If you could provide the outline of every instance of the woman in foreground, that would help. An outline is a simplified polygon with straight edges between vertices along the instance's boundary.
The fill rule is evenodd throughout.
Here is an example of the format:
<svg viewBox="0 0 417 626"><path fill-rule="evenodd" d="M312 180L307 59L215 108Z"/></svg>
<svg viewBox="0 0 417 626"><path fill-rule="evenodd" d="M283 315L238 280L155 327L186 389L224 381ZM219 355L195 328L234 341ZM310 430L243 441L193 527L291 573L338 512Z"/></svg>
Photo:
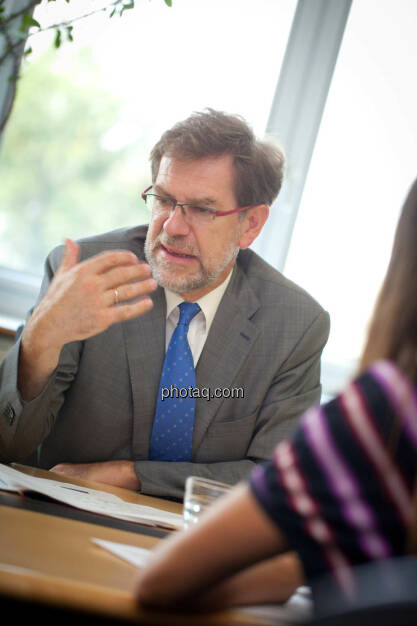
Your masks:
<svg viewBox="0 0 417 626"><path fill-rule="evenodd" d="M397 229L390 263L376 306L360 367L360 375L336 398L322 407L309 409L293 437L276 448L269 463L255 468L248 484L241 484L206 513L198 525L161 543L139 581L138 596L141 603L155 606L188 605L218 607L248 602L281 601L305 578L310 582L325 574L330 574L338 590L347 598L355 595L354 565L405 554L407 550L406 538L413 521L413 494L417 465L417 396L415 387L417 368L417 184L416 180L404 205ZM300 561L291 551L297 552Z"/></svg>

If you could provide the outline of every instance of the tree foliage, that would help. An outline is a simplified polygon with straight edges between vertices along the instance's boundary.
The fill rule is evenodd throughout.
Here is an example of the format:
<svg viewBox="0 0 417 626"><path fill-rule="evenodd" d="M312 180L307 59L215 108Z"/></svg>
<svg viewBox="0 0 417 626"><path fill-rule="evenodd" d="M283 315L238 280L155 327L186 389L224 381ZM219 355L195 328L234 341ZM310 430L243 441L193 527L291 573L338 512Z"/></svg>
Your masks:
<svg viewBox="0 0 417 626"><path fill-rule="evenodd" d="M75 54L70 68L66 73L58 62L54 51L50 50L36 60L20 84L14 115L4 137L0 167L0 262L19 269L40 272L46 253L66 236L77 237L144 222L147 218L139 193L149 183L147 145L128 145L112 151L103 146L103 138L118 121L123 103L102 86L99 72L88 48L84 48Z"/></svg>
<svg viewBox="0 0 417 626"><path fill-rule="evenodd" d="M15 92L15 84L19 77L20 65L22 55L27 56L32 53L32 47L26 44L31 37L47 30L55 30L54 43L55 48L59 48L64 41L73 41L73 35L74 23L87 18L97 13L104 12L111 18L117 15L121 18L125 12L135 8L135 0L110 0L104 1L102 6L89 12L78 15L69 20L58 22L44 27L31 15L36 5L54 3L58 4L56 0L27 0L23 7L7 13L5 7L5 0L0 0L0 67L10 65L11 69L9 79L11 83L11 92L8 104L0 119L0 135L3 130L10 116L14 102ZM168 7L172 7L172 0L163 0ZM72 0L65 0L68 5ZM2 107L0 101L0 112Z"/></svg>

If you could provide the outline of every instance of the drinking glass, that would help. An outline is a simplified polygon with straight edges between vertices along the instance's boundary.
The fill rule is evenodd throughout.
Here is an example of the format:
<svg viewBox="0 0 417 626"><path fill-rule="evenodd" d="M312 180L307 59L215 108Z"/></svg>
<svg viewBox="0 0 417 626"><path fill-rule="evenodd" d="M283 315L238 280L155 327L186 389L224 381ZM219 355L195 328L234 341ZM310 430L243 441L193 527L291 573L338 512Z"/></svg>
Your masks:
<svg viewBox="0 0 417 626"><path fill-rule="evenodd" d="M219 497L231 490L232 486L227 484L209 479L194 476L190 476L186 479L183 511L184 527L188 527L197 522L206 509Z"/></svg>

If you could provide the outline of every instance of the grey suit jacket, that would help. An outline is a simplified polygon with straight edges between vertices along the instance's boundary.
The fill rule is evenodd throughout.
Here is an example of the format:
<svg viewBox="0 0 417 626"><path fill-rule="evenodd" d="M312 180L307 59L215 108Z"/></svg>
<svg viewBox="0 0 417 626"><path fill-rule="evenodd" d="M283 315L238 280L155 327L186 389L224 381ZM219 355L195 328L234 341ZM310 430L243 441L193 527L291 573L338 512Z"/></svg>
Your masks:
<svg viewBox="0 0 417 626"><path fill-rule="evenodd" d="M243 387L244 397L233 398L197 399L191 462L157 462L148 460L148 451L159 383L165 352L166 303L163 289L159 288L153 296L154 309L141 317L112 326L106 331L87 340L69 343L63 348L58 365L42 393L31 402L23 402L17 388L19 341L7 356L0 367L0 456L3 461L22 461L48 468L59 462L79 463L133 458L143 493L181 497L187 475L201 475L234 484L247 474L256 462L266 459L273 447L291 431L299 415L320 398L320 357L329 333L329 315L304 291L288 280L249 250L241 250L232 277L219 306L196 369L196 386L214 389ZM142 259L146 227L123 229L80 241L82 260L109 249L129 249ZM43 297L62 257L62 246L52 251L46 262L46 271L39 298Z"/></svg>

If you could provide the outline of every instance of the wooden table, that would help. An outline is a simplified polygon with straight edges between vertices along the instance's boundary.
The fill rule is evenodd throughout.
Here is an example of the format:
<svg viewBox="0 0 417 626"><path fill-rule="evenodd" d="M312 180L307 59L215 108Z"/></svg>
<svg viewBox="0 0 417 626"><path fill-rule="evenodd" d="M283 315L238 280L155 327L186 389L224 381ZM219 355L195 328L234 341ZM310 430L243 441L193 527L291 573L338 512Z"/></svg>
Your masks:
<svg viewBox="0 0 417 626"><path fill-rule="evenodd" d="M33 611L48 607L52 612L50 622L56 624L68 610L77 611L75 618L77 625L82 622L92 624L95 620L132 621L143 624L222 626L232 625L245 626L271 623L237 611L225 611L202 615L160 613L142 609L135 600L134 593L136 582L139 574L137 568L102 549L91 541L92 537L148 548L154 547L167 534L161 530L75 510L67 506L39 500L32 500L26 496L0 492L0 595L17 606L24 606L24 602L30 602L30 616L34 615ZM182 513L182 505L178 503L140 495L127 490L74 479L67 481L61 480L110 492L128 501L153 506L176 513ZM58 475L43 471L16 466L34 475L59 479ZM41 615L43 625L49 620Z"/></svg>

